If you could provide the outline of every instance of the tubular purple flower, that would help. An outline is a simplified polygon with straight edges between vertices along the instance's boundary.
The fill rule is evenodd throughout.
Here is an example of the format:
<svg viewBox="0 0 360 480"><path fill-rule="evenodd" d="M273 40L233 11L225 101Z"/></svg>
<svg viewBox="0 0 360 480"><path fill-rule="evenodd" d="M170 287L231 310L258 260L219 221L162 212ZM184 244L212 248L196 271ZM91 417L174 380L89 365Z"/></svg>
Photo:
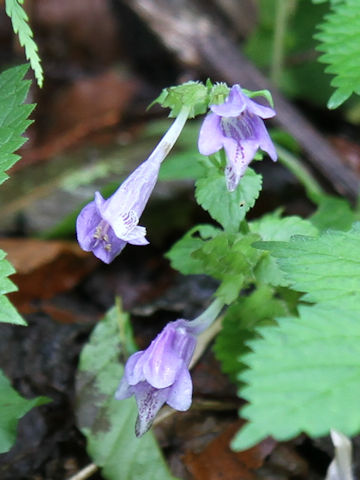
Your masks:
<svg viewBox="0 0 360 480"><path fill-rule="evenodd" d="M192 383L189 371L189 365L193 355L197 341L197 335L211 324L215 319L223 306L222 302L216 299L205 312L194 321L179 319L166 325L162 331L152 342L146 350L137 352L129 357L125 367L125 371L115 395L116 399L121 400L135 395L139 413L135 428L136 437L142 436L151 426L155 417L162 406L166 403L173 408L180 411L185 411L191 406L192 396Z"/></svg>
<svg viewBox="0 0 360 480"><path fill-rule="evenodd" d="M157 181L160 167L162 162L170 151L180 134L189 114L189 107L183 107L178 116L148 159L141 164L120 186L112 196L105 200L99 192L95 192L95 199L83 208L76 221L77 238L80 246L84 251L92 251L94 255L106 263L110 263L123 249L129 243L136 245L145 245L149 243L146 237L146 228L138 225L139 219L147 203Z"/></svg>
<svg viewBox="0 0 360 480"><path fill-rule="evenodd" d="M225 175L228 191L234 191L252 159L259 148L267 152L273 161L277 161L277 153L262 119L274 117L276 113L272 108L258 104L244 94L239 85L234 85L231 89L229 95L223 104L210 106L211 112L205 118L200 130L198 145L200 153L204 155L210 155L224 148L227 156L227 165L225 171Z"/></svg>

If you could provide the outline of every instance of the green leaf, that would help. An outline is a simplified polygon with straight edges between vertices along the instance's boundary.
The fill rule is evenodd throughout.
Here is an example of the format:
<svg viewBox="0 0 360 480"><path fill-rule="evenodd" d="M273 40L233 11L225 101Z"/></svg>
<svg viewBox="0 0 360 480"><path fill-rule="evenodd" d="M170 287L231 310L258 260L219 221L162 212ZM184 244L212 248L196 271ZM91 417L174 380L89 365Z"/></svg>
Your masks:
<svg viewBox="0 0 360 480"><path fill-rule="evenodd" d="M202 159L202 155L195 149L190 149L184 152L171 154L161 166L159 174L159 180L162 181L185 179L196 179L205 175L205 170L200 161Z"/></svg>
<svg viewBox="0 0 360 480"><path fill-rule="evenodd" d="M198 250L201 249L205 241L214 237L221 232L221 230L211 225L203 224L205 225L199 225L194 227L188 232L182 238L176 242L165 256L169 259L173 268L186 275L189 274L204 274L204 269L202 260L193 257L193 253Z"/></svg>
<svg viewBox="0 0 360 480"><path fill-rule="evenodd" d="M203 244L201 248L192 254L194 258L202 261L202 272L211 276L216 279L220 280L221 284L216 293L216 296L222 299L224 303L229 304L233 302L237 297L242 288L254 281L253 269L261 255L260 251L251 246L260 237L256 234L238 235L223 232Z"/></svg>
<svg viewBox="0 0 360 480"><path fill-rule="evenodd" d="M42 405L52 401L46 397L38 397L31 399L26 399L20 396L12 387L9 380L8 380L0 369L0 453L6 452L11 448L15 441L16 437L16 431L18 420L34 407Z"/></svg>
<svg viewBox="0 0 360 480"><path fill-rule="evenodd" d="M39 55L38 54L38 48L33 38L33 33L28 22L29 20L27 14L22 6L25 0L5 0L6 13L11 19L14 32L18 35L21 46L25 46L25 51L26 57L30 62L31 67L34 71L37 82L41 88L43 84L43 72Z"/></svg>
<svg viewBox="0 0 360 480"><path fill-rule="evenodd" d="M360 325L358 312L350 312L345 308L325 304L312 306L301 306L299 310L300 318L281 318L278 327L261 327L258 331L261 337L248 342L252 352L241 359L251 368L241 374L240 379L248 385L240 391L240 396L250 402L241 411L241 416L249 421L233 440L232 447L237 450L247 449L265 437L270 435L280 441L287 440L303 432L311 436L322 436L328 434L331 428L338 430L349 436L359 433L360 427Z"/></svg>
<svg viewBox="0 0 360 480"><path fill-rule="evenodd" d="M176 117L181 111L182 107L187 106L191 108L189 118L192 118L207 111L209 99L208 94L208 88L199 82L190 81L180 85L164 89L161 93L158 98L153 101L150 107L155 103L159 103L162 107L171 109L169 116L172 117Z"/></svg>
<svg viewBox="0 0 360 480"><path fill-rule="evenodd" d="M196 200L204 209L208 211L212 218L220 223L224 229L233 232L238 232L241 222L245 217L246 213L252 208L259 195L262 184L262 179L261 175L257 174L249 167L235 191L231 192L227 191L224 174L217 170L213 169L207 177L199 179L196 183Z"/></svg>
<svg viewBox="0 0 360 480"><path fill-rule="evenodd" d="M224 83L218 83L211 87L209 94L209 105L220 104L224 103L224 102L228 96L230 91L230 88Z"/></svg>
<svg viewBox="0 0 360 480"><path fill-rule="evenodd" d="M266 285L262 285L248 296L242 297L228 309L222 323L222 330L216 338L214 349L217 359L221 362L222 370L229 375L234 382L239 374L246 367L242 360L242 355L251 351L245 343L257 336L255 328L267 324L273 324L275 316L285 315L289 313L283 300L274 297L274 290L270 287Z"/></svg>
<svg viewBox="0 0 360 480"><path fill-rule="evenodd" d="M20 148L26 140L22 135L31 122L28 118L35 105L24 104L30 85L30 81L22 80L28 68L27 64L6 70L0 74L0 103L1 107L0 112L0 184L4 182L8 177L5 173L20 157L12 152Z"/></svg>
<svg viewBox="0 0 360 480"><path fill-rule="evenodd" d="M318 209L310 218L311 223L317 227L321 231L329 229L340 230L349 230L356 219L356 214L351 208L348 202L344 199L327 195L323 195L318 200Z"/></svg>
<svg viewBox="0 0 360 480"><path fill-rule="evenodd" d="M348 306L352 305L352 308L360 308L360 223L356 223L351 231L347 232L335 231L327 231L317 238L302 236L293 237L289 242L257 242L256 247L269 250L272 256L278 258L278 264L293 288L301 292L305 292L303 299L312 302L327 301L335 304L341 301L347 302Z"/></svg>
<svg viewBox="0 0 360 480"><path fill-rule="evenodd" d="M261 236L262 240L269 241L281 240L285 241L289 240L294 235L317 235L317 229L308 221L296 216L280 217L282 211L277 211L264 216L260 219L249 223L250 232L257 233ZM263 283L269 283L274 286L287 286L289 283L284 274L279 267L275 259L269 253L265 253L256 268L256 277L258 282Z"/></svg>
<svg viewBox="0 0 360 480"><path fill-rule="evenodd" d="M17 290L17 288L9 278L6 278L15 272L14 268L11 265L5 258L6 254L3 250L0 250L0 322L5 322L20 325L28 325L22 318L14 307L5 295L6 294Z"/></svg>
<svg viewBox="0 0 360 480"><path fill-rule="evenodd" d="M95 328L87 344L82 351L76 380L77 398L77 418L79 427L87 439L87 447L89 454L97 465L102 467L102 475L108 480L170 480L174 480L168 470L152 432L147 433L139 439L135 437L134 429L137 413L136 403L133 398L120 401L114 399L115 392L123 373L123 367L119 362L119 357L122 353L119 334L119 323L124 314L116 307L109 311L105 317Z"/></svg>
<svg viewBox="0 0 360 480"><path fill-rule="evenodd" d="M335 75L330 84L337 89L329 100L328 105L329 108L336 108L354 93L360 94L360 44L359 40L360 22L360 2L357 0L348 0L344 2L333 4L331 12L325 16L324 21L319 27L320 32L315 35L315 38L321 42L317 49L325 53L319 57L319 61L329 64L325 71Z"/></svg>

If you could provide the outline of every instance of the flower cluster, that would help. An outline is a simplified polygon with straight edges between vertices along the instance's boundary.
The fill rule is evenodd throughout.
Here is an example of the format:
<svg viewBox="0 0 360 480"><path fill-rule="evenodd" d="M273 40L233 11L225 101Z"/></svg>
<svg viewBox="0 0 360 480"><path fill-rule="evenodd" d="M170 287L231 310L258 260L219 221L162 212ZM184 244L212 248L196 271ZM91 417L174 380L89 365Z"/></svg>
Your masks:
<svg viewBox="0 0 360 480"><path fill-rule="evenodd" d="M161 164L177 139L189 115L190 107L183 107L175 121L148 159L135 170L109 199L105 200L99 192L95 192L95 199L83 208L78 217L76 226L78 242L83 250L89 251L106 263L110 263L123 249L128 242L134 245L145 245L149 243L146 237L146 228L137 224L156 183ZM228 191L235 190L248 165L259 148L267 152L275 162L277 155L262 119L273 117L275 113L274 109L256 103L243 93L239 85L234 85L225 101L219 105L210 105L211 112L206 117L200 130L198 145L201 154L210 155L224 147L227 157L225 173Z"/></svg>
<svg viewBox="0 0 360 480"><path fill-rule="evenodd" d="M224 305L220 300L215 300L211 306L194 321L179 319L167 325L146 350L135 353L127 361L124 374L116 393L116 398L121 400L134 395L137 403L139 413L136 426L136 435L141 436L149 429L160 408L166 403L175 409L183 411L190 407L192 396L192 384L189 367L197 341L197 335L213 322ZM141 164L120 186L114 194L106 200L96 191L94 200L84 207L77 219L77 235L80 246L86 251L91 251L105 263L109 263L120 253L127 243L135 245L148 245L145 227L137 225L156 183L161 164L177 139L188 117L192 111L190 106L183 106L173 124L148 159ZM277 158L275 148L267 132L262 119L272 117L276 114L272 108L260 105L249 98L241 89L239 85L234 85L224 103L217 105L210 105L211 112L207 115L201 127L198 144L200 153L208 156L223 148L227 156L225 175L228 190L232 191L236 189L240 179L259 148L267 152L274 162ZM199 108L207 94L207 90L204 85ZM195 88L193 84L188 87Z"/></svg>

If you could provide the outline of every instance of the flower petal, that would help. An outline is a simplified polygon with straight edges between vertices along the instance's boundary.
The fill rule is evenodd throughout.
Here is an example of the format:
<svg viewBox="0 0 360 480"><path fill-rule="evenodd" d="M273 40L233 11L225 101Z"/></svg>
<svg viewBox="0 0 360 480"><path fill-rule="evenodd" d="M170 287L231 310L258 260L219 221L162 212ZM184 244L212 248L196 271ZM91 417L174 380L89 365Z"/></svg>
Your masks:
<svg viewBox="0 0 360 480"><path fill-rule="evenodd" d="M183 366L183 361L178 355L176 349L176 333L171 323L170 322L151 344L144 354L144 365L143 369L146 380L154 387L161 389L168 387L173 384L176 378L178 371Z"/></svg>
<svg viewBox="0 0 360 480"><path fill-rule="evenodd" d="M115 399L120 400L122 400L130 397L134 394L132 386L129 385L125 377L126 376L123 376L115 393Z"/></svg>
<svg viewBox="0 0 360 480"><path fill-rule="evenodd" d="M169 392L169 388L158 390L154 388L146 382L142 382L133 387L134 392L138 408L139 414L137 418L135 429L136 436L139 437L145 434L151 426L158 412L167 399Z"/></svg>
<svg viewBox="0 0 360 480"><path fill-rule="evenodd" d="M192 399L192 382L190 374L187 368L185 366L178 374L176 382L170 387L169 392L166 403L173 408L180 411L185 411L189 409L191 405Z"/></svg>
<svg viewBox="0 0 360 480"><path fill-rule="evenodd" d="M104 199L100 193L101 192L96 191L94 195L95 196L95 200L94 200L99 213L102 217L103 209L106 204L106 200Z"/></svg>
<svg viewBox="0 0 360 480"><path fill-rule="evenodd" d="M144 351L138 351L130 356L126 362L125 371L124 375L130 385L134 385L140 382L145 381L145 377L143 372L144 356Z"/></svg>
<svg viewBox="0 0 360 480"><path fill-rule="evenodd" d="M128 243L141 246L142 245L148 245L149 241L145 238L146 232L146 228L141 226L137 226L134 228L129 232L128 232L124 238Z"/></svg>
<svg viewBox="0 0 360 480"><path fill-rule="evenodd" d="M234 191L239 183L240 179L245 173L246 169L253 158L258 148L257 142L250 140L242 140L240 144L231 138L226 138L224 141L224 149L225 149L228 161L225 171L226 182L228 191Z"/></svg>
<svg viewBox="0 0 360 480"><path fill-rule="evenodd" d="M105 245L101 242L92 248L92 251L94 255L105 263L108 264L112 262L116 256L118 256L126 245L128 243L124 241L115 237L115 239L111 241L113 242L106 244L111 246L107 249Z"/></svg>
<svg viewBox="0 0 360 480"><path fill-rule="evenodd" d="M259 146L263 151L267 152L270 157L273 161L277 161L277 153L274 145L268 133L264 123L260 118L257 118L258 125L257 128L257 132L259 144Z"/></svg>
<svg viewBox="0 0 360 480"><path fill-rule="evenodd" d="M237 117L246 109L247 105L246 101L248 97L243 93L239 85L234 85L231 89L229 94L225 102L219 105L211 105L211 111L220 116L229 117Z"/></svg>
<svg viewBox="0 0 360 480"><path fill-rule="evenodd" d="M220 124L220 117L213 113L209 113L205 118L200 129L198 142L198 146L199 152L203 155L209 155L213 154L222 148L223 144L223 133Z"/></svg>
<svg viewBox="0 0 360 480"><path fill-rule="evenodd" d="M260 117L265 119L274 117L276 114L275 110L270 107L264 106L256 102L250 98L246 97L246 107L248 111L249 112Z"/></svg>
<svg viewBox="0 0 360 480"><path fill-rule="evenodd" d="M79 244L82 249L86 251L90 251L93 249L94 241L95 241L94 236L97 225L98 226L102 219L98 212L96 205L94 201L92 201L82 209L77 219L76 224L77 237Z"/></svg>

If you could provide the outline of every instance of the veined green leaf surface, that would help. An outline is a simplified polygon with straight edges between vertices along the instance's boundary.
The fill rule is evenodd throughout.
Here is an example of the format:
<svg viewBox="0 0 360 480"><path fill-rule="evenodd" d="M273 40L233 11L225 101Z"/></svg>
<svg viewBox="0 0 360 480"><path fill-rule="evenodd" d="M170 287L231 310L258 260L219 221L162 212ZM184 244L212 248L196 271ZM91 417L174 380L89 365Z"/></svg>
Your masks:
<svg viewBox="0 0 360 480"><path fill-rule="evenodd" d="M320 304L312 306L300 306L299 311L299 318L280 318L277 326L258 328L259 337L249 342L249 347L253 351L241 359L250 367L240 375L240 380L248 385L238 393L249 402L241 411L241 416L249 421L233 440L232 445L235 450L247 449L265 437L270 435L280 441L289 439L303 432L311 436L322 436L328 434L331 428L353 436L360 431L360 325L358 312L348 311L342 304L341 308L333 305Z"/></svg>
<svg viewBox="0 0 360 480"><path fill-rule="evenodd" d="M29 60L39 86L42 87L43 81L43 72L37 46L33 38L33 33L28 22L29 20L27 14L22 6L25 0L5 0L6 13L11 19L15 34L18 34L20 43L25 49L26 58Z"/></svg>
<svg viewBox="0 0 360 480"><path fill-rule="evenodd" d="M345 232L328 230L318 237L298 236L292 237L289 242L257 242L256 246L269 251L273 257L277 257L277 262L292 287L298 291L305 292L303 299L312 302L326 301L332 303L347 302L348 307L360 308L360 223L355 223L351 231Z"/></svg>
<svg viewBox="0 0 360 480"><path fill-rule="evenodd" d="M325 53L320 56L319 60L330 65L324 71L335 75L330 84L337 89L328 101L328 108L336 108L349 98L352 93L360 94L360 44L359 40L360 22L360 2L357 0L347 0L342 2L334 3L332 7L332 11L326 16L323 23L319 27L320 32L314 36L320 43L317 49Z"/></svg>
<svg viewBox="0 0 360 480"><path fill-rule="evenodd" d="M208 211L212 218L221 224L225 230L232 232L238 232L241 221L245 218L246 213L252 208L259 195L262 184L262 179L261 175L257 174L249 167L242 178L236 190L232 192L227 191L224 173L217 170L212 171L208 176L200 179L196 183L196 200L204 209Z"/></svg>
<svg viewBox="0 0 360 480"><path fill-rule="evenodd" d="M21 147L26 140L22 135L31 122L28 118L35 105L24 104L30 85L30 81L22 79L28 69L28 65L22 65L7 70L0 74L0 103L1 107L0 112L0 184L4 182L8 177L5 173L20 157L13 152Z"/></svg>

